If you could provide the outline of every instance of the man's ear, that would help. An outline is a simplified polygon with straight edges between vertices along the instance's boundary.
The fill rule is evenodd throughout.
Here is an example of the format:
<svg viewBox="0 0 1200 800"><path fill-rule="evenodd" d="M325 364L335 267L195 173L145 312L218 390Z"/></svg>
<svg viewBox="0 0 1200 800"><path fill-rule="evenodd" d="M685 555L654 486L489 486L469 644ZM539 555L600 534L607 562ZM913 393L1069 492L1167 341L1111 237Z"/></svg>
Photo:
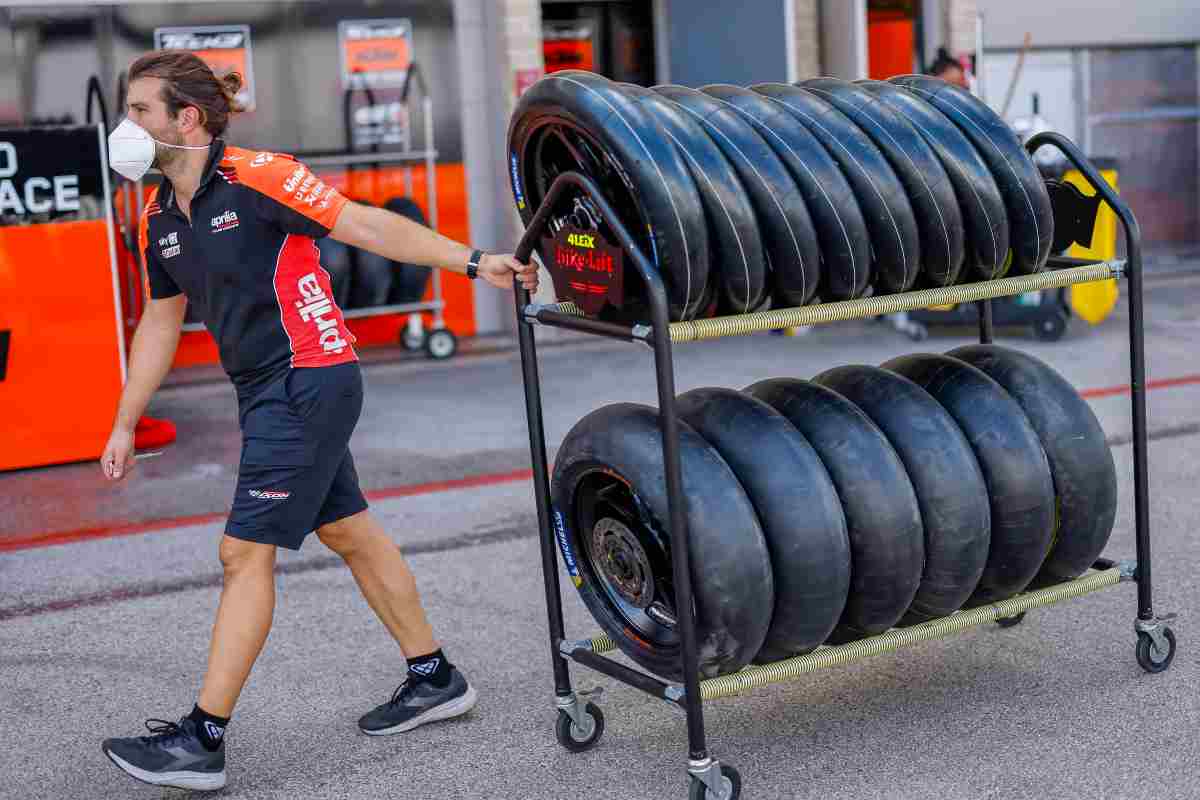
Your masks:
<svg viewBox="0 0 1200 800"><path fill-rule="evenodd" d="M201 111L195 106L185 106L180 112L180 123L184 132L189 132L203 125L203 116Z"/></svg>

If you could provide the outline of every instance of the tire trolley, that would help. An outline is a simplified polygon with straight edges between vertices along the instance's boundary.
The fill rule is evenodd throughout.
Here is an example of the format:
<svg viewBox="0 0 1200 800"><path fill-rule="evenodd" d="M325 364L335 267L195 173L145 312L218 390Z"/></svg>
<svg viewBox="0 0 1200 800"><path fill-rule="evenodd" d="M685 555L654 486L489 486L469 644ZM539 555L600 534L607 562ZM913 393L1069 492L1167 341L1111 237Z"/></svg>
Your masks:
<svg viewBox="0 0 1200 800"><path fill-rule="evenodd" d="M517 259L527 262L548 228L553 207L570 187L593 200L616 237L626 265L640 276L648 296L650 320L632 326L585 317L573 302L533 305L528 292L516 284L516 307L556 700L558 742L569 751L581 752L596 746L604 730L601 710L574 691L568 664L580 664L684 710L686 718L691 799L732 800L740 796L742 780L734 768L715 759L705 741L704 702L739 695L761 686L789 681L823 668L842 665L993 622L1006 626L1018 624L1027 612L1127 582L1137 583L1136 660L1150 674L1167 670L1176 652L1175 635L1153 608L1149 515L1141 242L1138 225L1131 210L1069 139L1050 132L1035 136L1025 145L1029 154L1044 146L1056 147L1076 166L1097 193L1094 202L1070 187L1048 183L1056 223L1053 253L1061 253L1074 241L1089 241L1099 200L1106 202L1119 218L1127 246L1126 260L1090 261L1052 256L1043 272L947 287L676 323L669 322L668 295L663 281L594 182L576 170L557 175L515 250ZM823 646L810 653L704 680L699 677L696 626L683 490L673 360L674 344L863 318L954 303L977 303L980 343L992 342L991 299L1112 278L1125 278L1129 286L1129 342L1136 549L1136 560L1097 559L1091 570L1073 580L1022 593L1002 601L839 645ZM669 534L682 660L683 682L668 682L605 656L618 648L608 635L572 640L565 633L534 329L534 325L557 327L617 340L647 344L653 349L669 515Z"/></svg>

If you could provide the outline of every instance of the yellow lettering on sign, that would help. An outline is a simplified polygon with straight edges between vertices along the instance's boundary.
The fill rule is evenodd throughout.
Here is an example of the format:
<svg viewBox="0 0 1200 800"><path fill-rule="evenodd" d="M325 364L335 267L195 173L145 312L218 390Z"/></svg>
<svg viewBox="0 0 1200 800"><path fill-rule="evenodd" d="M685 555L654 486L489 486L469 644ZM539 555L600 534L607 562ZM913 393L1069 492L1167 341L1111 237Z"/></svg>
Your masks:
<svg viewBox="0 0 1200 800"><path fill-rule="evenodd" d="M567 243L573 246L594 249L594 235L572 233L568 235Z"/></svg>

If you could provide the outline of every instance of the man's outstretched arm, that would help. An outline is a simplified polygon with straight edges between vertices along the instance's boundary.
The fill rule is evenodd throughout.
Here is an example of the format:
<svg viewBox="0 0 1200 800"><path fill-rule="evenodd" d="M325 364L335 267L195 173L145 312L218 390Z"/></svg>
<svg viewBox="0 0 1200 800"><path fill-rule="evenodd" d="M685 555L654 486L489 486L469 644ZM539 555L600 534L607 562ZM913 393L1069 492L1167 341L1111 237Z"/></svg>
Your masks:
<svg viewBox="0 0 1200 800"><path fill-rule="evenodd" d="M397 262L407 263L465 274L472 249L419 223L384 209L348 201L340 213L330 234L331 238L357 248L375 253ZM504 289L512 288L513 276L519 277L523 286L531 291L537 290L538 276L536 264L522 264L509 254L486 254L481 261L477 272L491 285Z"/></svg>

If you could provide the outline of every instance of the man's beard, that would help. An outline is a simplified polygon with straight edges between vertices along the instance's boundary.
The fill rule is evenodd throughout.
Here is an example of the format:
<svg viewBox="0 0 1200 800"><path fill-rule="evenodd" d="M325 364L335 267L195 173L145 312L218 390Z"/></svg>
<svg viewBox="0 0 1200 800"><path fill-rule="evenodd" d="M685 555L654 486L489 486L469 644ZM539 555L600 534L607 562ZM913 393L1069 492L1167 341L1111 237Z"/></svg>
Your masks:
<svg viewBox="0 0 1200 800"><path fill-rule="evenodd" d="M154 166L161 171L179 161L187 151L165 146L155 142L155 153ZM177 133L167 133L160 136L154 136L155 139L168 144L179 145L184 145L182 134Z"/></svg>

